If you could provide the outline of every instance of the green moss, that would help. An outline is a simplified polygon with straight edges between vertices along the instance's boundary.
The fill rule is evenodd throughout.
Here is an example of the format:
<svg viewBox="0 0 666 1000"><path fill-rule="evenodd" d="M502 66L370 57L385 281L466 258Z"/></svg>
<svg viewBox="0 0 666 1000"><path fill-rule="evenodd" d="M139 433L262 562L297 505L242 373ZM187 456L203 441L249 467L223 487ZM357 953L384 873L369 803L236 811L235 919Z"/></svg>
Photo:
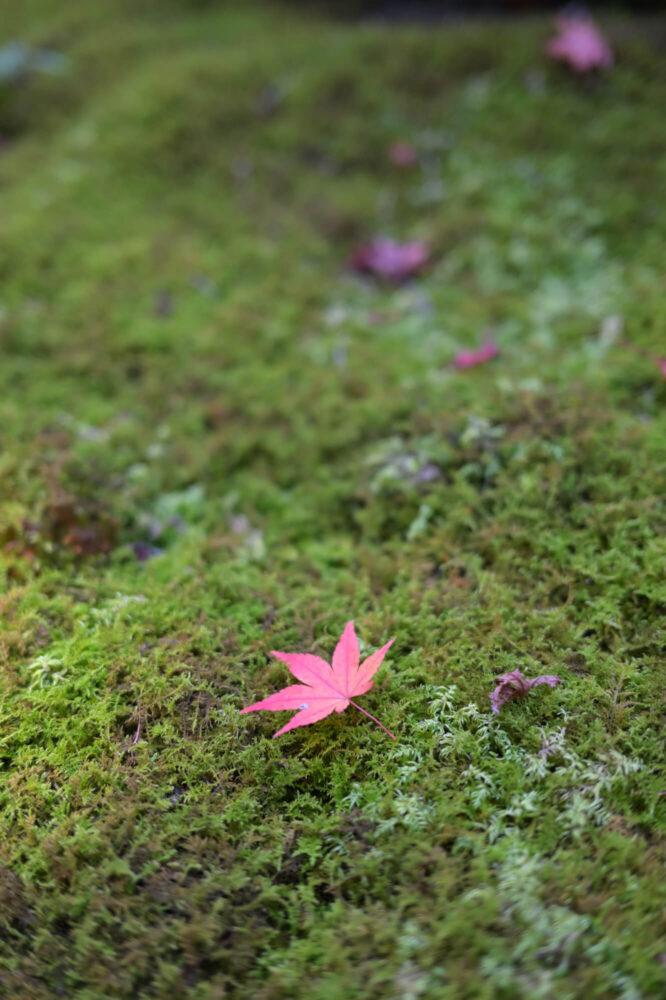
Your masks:
<svg viewBox="0 0 666 1000"><path fill-rule="evenodd" d="M595 81L574 79L540 55L545 22L397 30L304 18L269 5L32 3L12 10L7 32L66 52L72 67L63 79L32 81L6 101L19 130L0 158L5 204L2 248L0 526L0 718L0 994L18 998L260 998L649 998L663 993L664 735L664 517L666 390L654 360L663 351L664 87L654 31L638 23L612 23L618 67ZM284 668L267 655L272 648L330 654L343 623L353 616L366 649L398 636L366 706L399 736L395 744L353 710L272 742L276 716L238 715L238 709L286 683ZM396 291L353 279L344 266L354 242L377 232L431 241L434 265L418 282ZM514 669L560 674L564 683L491 716L488 695L497 674ZM480 369L455 374L448 362L491 330L501 346L501 358ZM384 152L396 137L413 141L422 159L414 171L398 172ZM140 541L160 547L161 556L140 564L129 546Z"/></svg>

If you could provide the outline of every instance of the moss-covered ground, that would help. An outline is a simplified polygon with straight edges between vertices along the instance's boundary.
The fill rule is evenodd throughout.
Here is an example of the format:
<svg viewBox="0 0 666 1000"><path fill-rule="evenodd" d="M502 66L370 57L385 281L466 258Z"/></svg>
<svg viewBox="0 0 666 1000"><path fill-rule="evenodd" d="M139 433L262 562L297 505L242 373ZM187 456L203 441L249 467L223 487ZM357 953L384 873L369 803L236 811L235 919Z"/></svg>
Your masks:
<svg viewBox="0 0 666 1000"><path fill-rule="evenodd" d="M665 349L664 242L666 215L664 23L609 21L617 66L601 78L578 79L543 58L546 21L401 29L315 20L300 7L32 0L3 9L2 33L65 53L67 73L32 77L5 91L1 108L0 529L1 612L0 994L13 1000L165 998L283 1000L452 1000L456 998L657 998L666 992L664 707L666 384L655 361ZM288 716L238 711L288 682L271 649L331 654L342 627L352 617L367 651L398 636L364 705L398 736L395 742L354 709L271 740ZM434 264L422 277L397 290L352 277L345 265L354 243L376 233L429 240ZM492 715L488 696L496 675L516 668L563 678ZM450 359L491 334L502 355L480 368L456 372ZM414 143L420 163L401 171L385 155L395 138Z"/></svg>

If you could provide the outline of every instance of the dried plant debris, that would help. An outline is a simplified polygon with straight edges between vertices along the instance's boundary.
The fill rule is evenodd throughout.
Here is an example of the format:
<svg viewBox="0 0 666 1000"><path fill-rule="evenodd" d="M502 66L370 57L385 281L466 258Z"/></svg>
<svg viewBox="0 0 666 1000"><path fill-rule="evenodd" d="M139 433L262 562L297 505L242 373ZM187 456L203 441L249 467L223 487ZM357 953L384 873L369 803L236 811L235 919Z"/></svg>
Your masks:
<svg viewBox="0 0 666 1000"><path fill-rule="evenodd" d="M561 678L554 675L544 675L533 678L526 677L517 669L501 675L495 679L496 687L490 694L491 705L493 713L498 714L502 707L516 698L523 700L534 687L544 684L554 688L561 683Z"/></svg>

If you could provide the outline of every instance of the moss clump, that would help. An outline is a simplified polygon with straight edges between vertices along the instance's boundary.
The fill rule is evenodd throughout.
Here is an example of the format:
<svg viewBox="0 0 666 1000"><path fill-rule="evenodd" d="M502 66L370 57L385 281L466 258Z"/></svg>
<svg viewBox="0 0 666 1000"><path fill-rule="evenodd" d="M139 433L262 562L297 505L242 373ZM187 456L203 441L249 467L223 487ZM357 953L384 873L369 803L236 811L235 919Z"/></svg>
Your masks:
<svg viewBox="0 0 666 1000"><path fill-rule="evenodd" d="M305 19L268 5L32 3L13 8L6 29L37 46L61 48L71 62L68 76L20 93L22 131L0 155L6 206L2 240L0 531L1 606L0 993L15 998L317 998L648 998L664 991L664 610L664 462L666 389L653 359L664 348L662 112L666 98L654 33L630 21L610 24L618 66L595 81L573 79L540 57L546 23L394 30ZM349 712L272 742L275 719L237 710L286 682L270 648L329 652L351 615L368 648L398 636L367 704L399 738L396 744ZM343 266L352 243L378 232L430 241L435 265L418 281L395 291L352 279ZM561 675L564 684L490 715L494 676L515 669ZM491 329L502 357L478 370L456 373L448 365L456 350L476 346ZM397 137L416 145L420 165L401 173L384 154Z"/></svg>

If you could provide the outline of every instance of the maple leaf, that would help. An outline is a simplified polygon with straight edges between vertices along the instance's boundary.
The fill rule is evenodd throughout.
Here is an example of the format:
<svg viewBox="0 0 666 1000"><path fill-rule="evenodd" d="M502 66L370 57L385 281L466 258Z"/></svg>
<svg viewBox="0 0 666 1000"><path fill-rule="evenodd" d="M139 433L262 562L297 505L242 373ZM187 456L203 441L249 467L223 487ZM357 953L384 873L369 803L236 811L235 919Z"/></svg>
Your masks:
<svg viewBox="0 0 666 1000"><path fill-rule="evenodd" d="M530 690L537 685L544 684L554 687L561 683L561 678L553 675L544 675L534 678L526 678L519 669L503 674L495 679L496 687L490 695L491 705L493 713L498 714L501 707L515 698L525 698Z"/></svg>
<svg viewBox="0 0 666 1000"><path fill-rule="evenodd" d="M598 68L607 68L613 65L613 53L608 43L592 20L584 16L561 16L557 21L558 36L546 44L546 52L554 58L568 63L574 71L581 73Z"/></svg>
<svg viewBox="0 0 666 1000"><path fill-rule="evenodd" d="M481 364L498 356L500 352L497 344L489 340L476 350L467 351L469 350L460 351L454 358L452 363L454 368L461 370L467 369Z"/></svg>
<svg viewBox="0 0 666 1000"><path fill-rule="evenodd" d="M413 241L400 244L390 239L378 238L366 244L360 245L351 257L351 268L357 272L368 273L394 283L399 283L418 273L427 265L429 258L429 248L423 241Z"/></svg>
<svg viewBox="0 0 666 1000"><path fill-rule="evenodd" d="M378 720L351 699L365 693L374 685L372 678L381 664L394 639L372 654L361 663L358 640L354 628L354 624L351 620L346 626L334 652L331 666L319 656L308 654L292 654L275 651L271 654L286 663L290 671L301 683L288 686L260 701L241 710L241 714L259 710L281 711L286 710L298 710L295 716L274 734L274 738L292 729L319 721L335 711L342 712L351 704L378 724L391 738L396 739Z"/></svg>

